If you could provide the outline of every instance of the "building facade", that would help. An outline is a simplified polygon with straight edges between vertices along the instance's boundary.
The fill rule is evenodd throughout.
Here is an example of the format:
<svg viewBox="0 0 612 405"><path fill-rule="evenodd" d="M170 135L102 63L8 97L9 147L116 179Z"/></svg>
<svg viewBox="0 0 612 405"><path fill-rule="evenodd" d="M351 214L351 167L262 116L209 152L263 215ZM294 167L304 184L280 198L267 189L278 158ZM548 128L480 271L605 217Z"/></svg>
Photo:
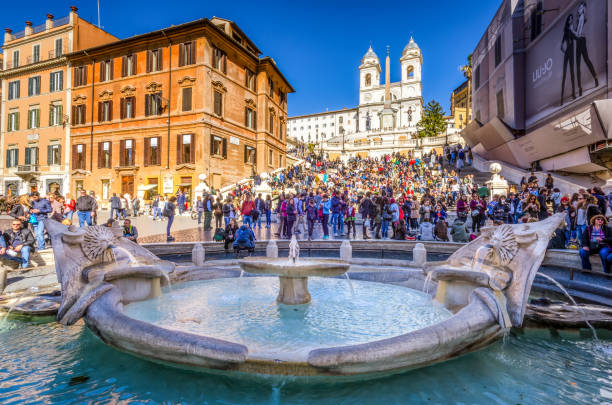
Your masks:
<svg viewBox="0 0 612 405"><path fill-rule="evenodd" d="M453 120L454 128L461 130L466 127L468 123L472 120L471 97L468 101L468 81L466 80L451 93L451 116Z"/></svg>
<svg viewBox="0 0 612 405"><path fill-rule="evenodd" d="M328 150L331 159L335 158L343 151L352 155L370 155L375 156L404 150L406 141L413 138L417 130L416 126L421 118L423 107L421 73L422 63L421 51L412 37L400 56L401 78L399 82L390 83L390 58L387 50L385 80L382 84L380 60L371 46L361 60L359 68L359 104L355 108L291 117L288 121L288 135L299 141L315 144L315 148ZM336 148L338 143L344 146L340 149ZM382 144L373 147L377 142Z"/></svg>
<svg viewBox="0 0 612 405"><path fill-rule="evenodd" d="M286 120L287 94L294 91L270 57L260 58L258 48L233 22L219 18L199 20L72 53L68 57L73 80L70 117L71 191L76 192L80 189L92 190L104 201L115 193L127 193L149 199L156 194L175 194L179 188L191 196L203 173L209 186L218 189L257 173L269 172L286 164Z"/></svg>
<svg viewBox="0 0 612 405"><path fill-rule="evenodd" d="M70 127L68 120L69 115L71 74L65 54L81 49L116 40L116 38L79 17L75 7L71 7L70 15L57 19L49 13L44 24L35 26L28 20L23 31L15 33L6 28L3 47L4 61L0 76L2 91L0 113L0 148L2 155L0 162L0 194L13 195L39 190L43 192L57 191L64 194L69 191Z"/></svg>
<svg viewBox="0 0 612 405"><path fill-rule="evenodd" d="M612 92L609 79L612 69L609 57L612 53L612 0L530 0L520 1L504 0L473 52L472 92L474 119L462 133L475 152L489 159L497 159L525 169L530 168L609 178L612 165L611 138L612 118Z"/></svg>

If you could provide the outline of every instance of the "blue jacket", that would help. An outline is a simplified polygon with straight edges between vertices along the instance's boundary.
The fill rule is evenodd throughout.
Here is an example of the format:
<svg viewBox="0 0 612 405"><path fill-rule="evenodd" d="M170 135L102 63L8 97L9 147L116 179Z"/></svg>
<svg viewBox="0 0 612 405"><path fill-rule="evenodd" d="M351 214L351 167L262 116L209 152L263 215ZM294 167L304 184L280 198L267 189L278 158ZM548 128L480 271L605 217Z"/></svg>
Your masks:
<svg viewBox="0 0 612 405"><path fill-rule="evenodd" d="M36 209L40 210L40 212L35 214L35 217L40 221L48 216L49 213L53 211L52 210L49 200L45 199L42 198L37 201L32 200L32 209Z"/></svg>
<svg viewBox="0 0 612 405"><path fill-rule="evenodd" d="M331 200L327 200L326 202L324 201L321 202L322 212L325 216L325 214L330 214L331 206Z"/></svg>
<svg viewBox="0 0 612 405"><path fill-rule="evenodd" d="M331 206L330 204L332 214L339 214L341 209L340 199L336 196L333 196L330 201Z"/></svg>

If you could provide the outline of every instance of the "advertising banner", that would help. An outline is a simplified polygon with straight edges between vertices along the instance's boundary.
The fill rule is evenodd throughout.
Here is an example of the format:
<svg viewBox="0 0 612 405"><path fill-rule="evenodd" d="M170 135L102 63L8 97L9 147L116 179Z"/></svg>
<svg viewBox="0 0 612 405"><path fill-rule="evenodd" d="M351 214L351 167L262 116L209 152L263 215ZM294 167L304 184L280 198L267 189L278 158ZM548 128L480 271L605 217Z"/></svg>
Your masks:
<svg viewBox="0 0 612 405"><path fill-rule="evenodd" d="M606 1L598 0L580 0L572 3L570 7L555 20L551 29L545 31L533 46L529 47L526 53L526 89L525 94L527 127L531 126L539 120L607 85L606 59L607 45Z"/></svg>

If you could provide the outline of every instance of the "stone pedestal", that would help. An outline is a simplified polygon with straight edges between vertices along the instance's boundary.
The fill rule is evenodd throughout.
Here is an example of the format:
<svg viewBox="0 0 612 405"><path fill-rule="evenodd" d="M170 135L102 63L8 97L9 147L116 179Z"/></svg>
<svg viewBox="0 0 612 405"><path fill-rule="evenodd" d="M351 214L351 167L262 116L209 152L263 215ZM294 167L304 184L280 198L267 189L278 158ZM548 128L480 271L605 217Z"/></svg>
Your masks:
<svg viewBox="0 0 612 405"><path fill-rule="evenodd" d="M495 162L490 165L489 169L492 174L492 179L486 182L487 187L490 191L490 195L491 199L494 195L507 196L508 192L508 182L502 178L499 174L501 172L502 168L500 164Z"/></svg>
<svg viewBox="0 0 612 405"><path fill-rule="evenodd" d="M417 243L414 248L413 251L413 261L415 265L415 266L420 267L424 266L426 262L427 258L427 253L425 247L423 243Z"/></svg>
<svg viewBox="0 0 612 405"><path fill-rule="evenodd" d="M271 258L278 258L278 247L275 241L274 240L270 240L267 245L266 248L266 257Z"/></svg>
<svg viewBox="0 0 612 405"><path fill-rule="evenodd" d="M192 263L197 266L201 266L204 265L205 259L205 252L204 248L202 244L195 244L192 250Z"/></svg>
<svg viewBox="0 0 612 405"><path fill-rule="evenodd" d="M341 244L340 251L340 259L349 263L352 258L352 247L349 241L348 240L344 240Z"/></svg>
<svg viewBox="0 0 612 405"><path fill-rule="evenodd" d="M294 278L279 276L279 292L277 298L277 302L287 305L295 305L306 304L311 301L311 296L308 290L308 277L300 277Z"/></svg>

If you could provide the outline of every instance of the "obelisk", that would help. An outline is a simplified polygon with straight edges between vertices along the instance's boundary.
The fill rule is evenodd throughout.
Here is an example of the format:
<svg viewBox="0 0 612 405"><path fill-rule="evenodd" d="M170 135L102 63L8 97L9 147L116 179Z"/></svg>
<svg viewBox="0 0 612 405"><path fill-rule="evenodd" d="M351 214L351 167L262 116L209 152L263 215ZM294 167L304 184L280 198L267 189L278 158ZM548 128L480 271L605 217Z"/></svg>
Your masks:
<svg viewBox="0 0 612 405"><path fill-rule="evenodd" d="M382 112L382 124L383 130L389 129L393 129L395 125L394 112L391 106L390 75L390 55L389 46L387 46L386 64L385 79L385 89L384 104L384 108Z"/></svg>

